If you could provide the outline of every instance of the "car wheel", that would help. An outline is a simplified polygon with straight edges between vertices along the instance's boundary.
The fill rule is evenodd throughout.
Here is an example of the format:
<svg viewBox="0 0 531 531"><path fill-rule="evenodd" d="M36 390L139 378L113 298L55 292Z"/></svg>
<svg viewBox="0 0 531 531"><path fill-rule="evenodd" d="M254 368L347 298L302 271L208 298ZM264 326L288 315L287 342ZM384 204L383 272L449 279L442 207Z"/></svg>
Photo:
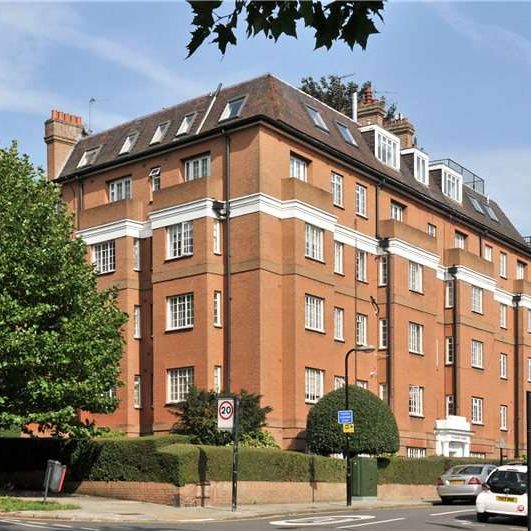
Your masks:
<svg viewBox="0 0 531 531"><path fill-rule="evenodd" d="M452 498L446 497L441 497L441 503L444 505L448 505L452 503Z"/></svg>
<svg viewBox="0 0 531 531"><path fill-rule="evenodd" d="M477 521L482 523L486 523L487 522L489 518L489 514L485 512L483 513L479 513L479 511L476 515L477 517Z"/></svg>

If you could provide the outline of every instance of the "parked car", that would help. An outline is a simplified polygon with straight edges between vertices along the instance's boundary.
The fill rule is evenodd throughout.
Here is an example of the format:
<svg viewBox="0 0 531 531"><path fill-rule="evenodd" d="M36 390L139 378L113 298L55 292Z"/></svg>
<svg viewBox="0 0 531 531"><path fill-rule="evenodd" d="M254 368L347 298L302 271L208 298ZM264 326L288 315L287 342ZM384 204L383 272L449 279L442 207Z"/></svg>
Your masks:
<svg viewBox="0 0 531 531"><path fill-rule="evenodd" d="M476 504L477 520L480 522L487 522L490 516L497 515L501 515L527 517L528 506L527 497L527 465L505 465L499 467L492 473L484 484L483 489L476 499Z"/></svg>
<svg viewBox="0 0 531 531"><path fill-rule="evenodd" d="M482 463L484 464L471 464L454 466L442 475L437 481L437 492L441 499L442 503L451 503L452 501L460 499L474 501L478 495L482 490L482 485L487 479L490 473L496 469L495 465Z"/></svg>

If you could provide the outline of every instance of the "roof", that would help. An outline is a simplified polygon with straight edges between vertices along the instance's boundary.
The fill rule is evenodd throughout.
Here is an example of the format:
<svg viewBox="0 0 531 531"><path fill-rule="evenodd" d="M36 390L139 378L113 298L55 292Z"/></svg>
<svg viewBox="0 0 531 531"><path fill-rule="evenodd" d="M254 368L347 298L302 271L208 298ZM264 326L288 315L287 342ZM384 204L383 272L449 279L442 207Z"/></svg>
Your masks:
<svg viewBox="0 0 531 531"><path fill-rule="evenodd" d="M528 249L525 241L495 201L487 201L500 221L491 220L490 215L477 212L469 198L474 197L485 206L487 198L468 187L463 186L463 200L460 205L443 194L439 183L431 178L429 186L424 186L415 179L407 165L402 163L400 173L377 160L355 122L348 117L307 94L270 74L261 76L226 88L220 91L209 113L207 111L213 95L207 94L120 125L103 132L83 137L78 141L57 179L61 181L97 168L165 149L185 143L196 134L202 121L201 133L214 132L224 126L228 128L252 119L266 118L315 143L338 154L352 163L357 164L399 186L406 189L421 199L425 198L444 207L449 215L462 216L505 239L511 240L524 250ZM219 118L228 101L241 96L246 97L238 117L226 122L219 122ZM101 147L94 164L88 167L78 168L78 164L85 151ZM184 117L192 112L196 114L189 134L175 138ZM328 127L328 132L315 126L308 113L308 105L318 110ZM154 146L149 144L158 125L167 121L171 122L162 140ZM126 137L136 131L138 136L130 152L123 155L118 155ZM357 147L345 142L337 126L337 121L347 126L355 140Z"/></svg>

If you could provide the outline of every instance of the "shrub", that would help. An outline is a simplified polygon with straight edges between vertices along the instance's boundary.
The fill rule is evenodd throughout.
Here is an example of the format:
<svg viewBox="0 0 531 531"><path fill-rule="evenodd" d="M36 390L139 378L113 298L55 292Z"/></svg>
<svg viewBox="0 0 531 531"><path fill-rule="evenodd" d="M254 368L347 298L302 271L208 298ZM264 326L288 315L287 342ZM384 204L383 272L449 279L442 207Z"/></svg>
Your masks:
<svg viewBox="0 0 531 531"><path fill-rule="evenodd" d="M248 433L243 434L240 439L240 443L242 447L257 448L274 448L279 449L280 447L276 442L272 434L266 430Z"/></svg>
<svg viewBox="0 0 531 531"><path fill-rule="evenodd" d="M399 436L395 418L389 407L375 395L369 391L356 386L349 386L349 409L354 410L355 433L350 435L350 448L355 453L362 453L376 455L396 452L399 447ZM342 432L341 426L337 423L337 411L345 409L344 395L345 389L339 389L326 395L310 410L307 421L307 441L310 451L322 455L326 455L343 452L345 445L345 436Z"/></svg>

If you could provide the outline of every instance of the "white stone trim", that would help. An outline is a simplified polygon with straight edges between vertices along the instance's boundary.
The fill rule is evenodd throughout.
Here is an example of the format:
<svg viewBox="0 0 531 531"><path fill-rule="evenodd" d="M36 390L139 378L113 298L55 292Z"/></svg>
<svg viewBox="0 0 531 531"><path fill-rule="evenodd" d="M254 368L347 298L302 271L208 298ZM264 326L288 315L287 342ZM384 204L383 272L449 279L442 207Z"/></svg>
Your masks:
<svg viewBox="0 0 531 531"><path fill-rule="evenodd" d="M440 259L439 256L429 252L396 238L390 238L388 241L388 250L390 254L397 255L401 257L438 271Z"/></svg>
<svg viewBox="0 0 531 531"><path fill-rule="evenodd" d="M466 267L462 266L457 266L456 279L464 281L474 286L479 287L487 291L494 292L496 288L496 281L492 278L472 270Z"/></svg>
<svg viewBox="0 0 531 531"><path fill-rule="evenodd" d="M374 255L379 254L378 240L347 227L340 225L336 225L334 235L334 240L349 246L356 248Z"/></svg>
<svg viewBox="0 0 531 531"><path fill-rule="evenodd" d="M494 293L494 300L501 303L510 306L514 305L513 304L513 294L504 290L500 288L495 288Z"/></svg>
<svg viewBox="0 0 531 531"><path fill-rule="evenodd" d="M76 235L84 240L87 245L92 245L128 236L136 238L146 238L151 236L151 230L149 222L144 223L133 220L126 219L78 231Z"/></svg>
<svg viewBox="0 0 531 531"><path fill-rule="evenodd" d="M522 294L520 299L519 306L522 308L531 309L531 296L523 294Z"/></svg>
<svg viewBox="0 0 531 531"><path fill-rule="evenodd" d="M146 223L150 224L152 230L169 226L184 222L206 217L216 217L212 207L214 200L210 198L206 198L178 205L149 213L149 221Z"/></svg>
<svg viewBox="0 0 531 531"><path fill-rule="evenodd" d="M399 156L401 151L400 148L400 138L386 129L381 126L377 124L370 124L359 128L360 133L375 131L379 132L383 135L386 136L395 141L398 142L399 150L398 148L398 152Z"/></svg>

